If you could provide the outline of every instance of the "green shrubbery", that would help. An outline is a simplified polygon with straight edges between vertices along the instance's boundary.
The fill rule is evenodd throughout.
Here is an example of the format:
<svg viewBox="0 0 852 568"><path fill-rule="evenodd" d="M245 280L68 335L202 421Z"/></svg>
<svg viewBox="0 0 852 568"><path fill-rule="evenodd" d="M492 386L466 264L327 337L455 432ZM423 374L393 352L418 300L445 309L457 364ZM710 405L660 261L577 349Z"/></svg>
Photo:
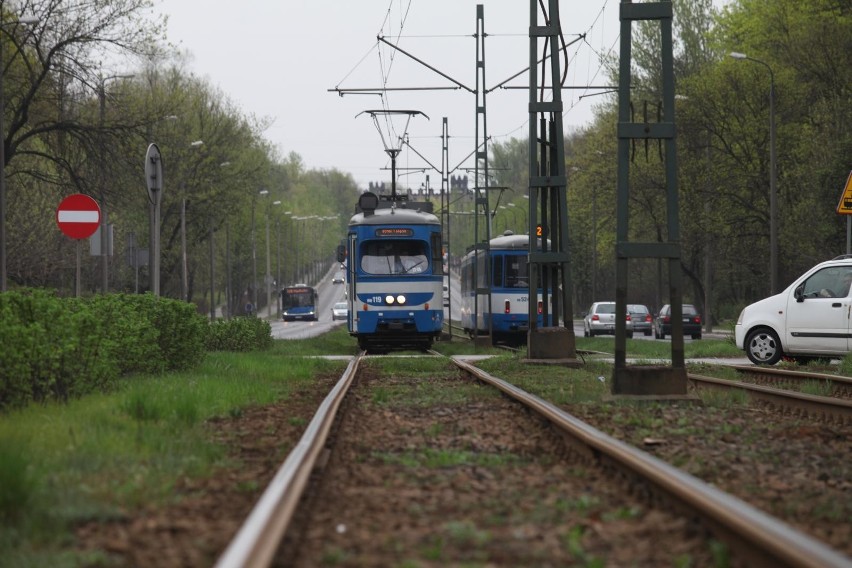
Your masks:
<svg viewBox="0 0 852 568"><path fill-rule="evenodd" d="M50 400L66 400L70 397L107 389L122 375L139 372L147 373L187 369L197 366L204 358L209 326L192 304L149 295L101 295L86 299L62 298L47 290L26 289L0 294L0 410Z"/></svg>
<svg viewBox="0 0 852 568"><path fill-rule="evenodd" d="M268 321L254 317L238 317L231 320L218 320L210 324L206 342L207 351L228 351L239 352L266 349L272 345L271 327Z"/></svg>

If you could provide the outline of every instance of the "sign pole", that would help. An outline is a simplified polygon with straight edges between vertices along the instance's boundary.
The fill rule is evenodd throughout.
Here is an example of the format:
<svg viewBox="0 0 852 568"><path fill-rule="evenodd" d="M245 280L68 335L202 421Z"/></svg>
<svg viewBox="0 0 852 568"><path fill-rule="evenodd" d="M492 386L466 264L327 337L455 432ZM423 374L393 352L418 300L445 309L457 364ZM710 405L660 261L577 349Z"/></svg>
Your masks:
<svg viewBox="0 0 852 568"><path fill-rule="evenodd" d="M81 272L82 250L82 241L78 239L76 247L76 274L75 287L76 297L81 297Z"/></svg>
<svg viewBox="0 0 852 568"><path fill-rule="evenodd" d="M845 215L847 219L846 252L847 255L852 254L852 216L852 189L852 171L850 171L836 209L837 214Z"/></svg>
<svg viewBox="0 0 852 568"><path fill-rule="evenodd" d="M102 218L99 205L94 199L84 194L72 194L62 200L56 210L55 217L58 228L68 237L77 240L76 259L75 289L77 298L81 296L81 274L82 240L90 237L99 229Z"/></svg>
<svg viewBox="0 0 852 568"><path fill-rule="evenodd" d="M149 258L151 285L151 289L155 297L160 297L160 207L163 188L163 161L157 144L150 143L146 152L145 163L145 175L150 205L150 229Z"/></svg>

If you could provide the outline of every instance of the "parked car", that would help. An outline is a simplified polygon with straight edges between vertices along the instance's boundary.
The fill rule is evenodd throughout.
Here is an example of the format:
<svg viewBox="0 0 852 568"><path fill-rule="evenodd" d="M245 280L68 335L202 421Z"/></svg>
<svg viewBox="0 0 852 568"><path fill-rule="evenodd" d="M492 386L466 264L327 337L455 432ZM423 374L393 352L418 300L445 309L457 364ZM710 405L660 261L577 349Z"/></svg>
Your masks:
<svg viewBox="0 0 852 568"><path fill-rule="evenodd" d="M346 281L344 279L344 275L341 271L334 276L332 280L332 284L342 284Z"/></svg>
<svg viewBox="0 0 852 568"><path fill-rule="evenodd" d="M449 306L450 300L449 286L447 284L443 284L443 306Z"/></svg>
<svg viewBox="0 0 852 568"><path fill-rule="evenodd" d="M697 340L702 338L702 322L701 317L696 308L690 304L682 304L682 323L684 336L689 335L693 339ZM654 320L654 336L658 339L665 339L666 335L672 335L671 305L665 304Z"/></svg>
<svg viewBox="0 0 852 568"><path fill-rule="evenodd" d="M653 317L648 307L644 305L636 304L628 304L627 309L631 317L631 320L634 333L642 332L646 336L651 336L653 325Z"/></svg>
<svg viewBox="0 0 852 568"><path fill-rule="evenodd" d="M747 356L753 363L773 365L784 356L791 357L802 363L817 358L842 358L850 349L849 339L850 327L849 312L852 305L848 283L852 278L852 257L845 255L816 265L797 278L782 292L746 306L740 314L735 327L735 339L737 347L745 350Z"/></svg>
<svg viewBox="0 0 852 568"><path fill-rule="evenodd" d="M348 316L348 306L347 302L338 302L333 305L332 310L332 320L346 320Z"/></svg>
<svg viewBox="0 0 852 568"><path fill-rule="evenodd" d="M601 334L615 334L616 316L616 302L594 302L584 317L584 337L591 337ZM633 337L633 329L630 313L625 313L626 329L626 337Z"/></svg>

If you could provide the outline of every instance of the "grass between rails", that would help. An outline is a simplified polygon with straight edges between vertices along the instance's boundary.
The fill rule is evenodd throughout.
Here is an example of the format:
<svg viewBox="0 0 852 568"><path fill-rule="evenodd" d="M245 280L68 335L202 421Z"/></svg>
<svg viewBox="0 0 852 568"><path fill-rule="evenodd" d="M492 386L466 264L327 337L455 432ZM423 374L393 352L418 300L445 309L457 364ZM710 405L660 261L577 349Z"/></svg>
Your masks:
<svg viewBox="0 0 852 568"><path fill-rule="evenodd" d="M388 444L389 448L372 452L370 459L395 468L413 479L434 478L429 482L440 487L442 476L453 477L452 471L478 470L484 479L505 479L524 477L527 469L531 476L545 468L546 458L539 460L535 454L517 453L484 444L469 445L464 441L470 433L470 425L461 418L466 405L502 396L496 390L483 387L478 381L453 381L459 372L442 359L383 358L367 360L363 365L377 372L381 379L370 382L371 403L380 408L388 408L406 416L432 416L432 424L417 426L419 443L413 442L409 445ZM525 481L520 495L508 485L495 500L478 500L474 510L468 511L462 496L453 506L444 523L436 525L430 538L433 544L418 549L419 559L409 561L411 566L419 565L420 560L447 561L448 549L462 548L469 565L487 564L495 547L492 541L509 525L555 527L563 550L581 566L605 566L606 562L585 548L590 544L584 532L590 519L640 519L645 512L600 502L584 493L575 498L566 498ZM597 377L611 372L611 364L593 361L581 369L532 365L522 362L522 355L500 351L495 356L476 363L498 376L511 377L511 382L557 403L597 403L609 390ZM345 564L346 553L343 549L333 548L326 551L325 561L330 565ZM722 549L716 566L727 566L727 549ZM679 558L675 566L690 566L689 555ZM418 409L430 407L441 409L437 414L421 413ZM392 543L376 541L376 549L392 548ZM547 503L540 507L524 507L519 503ZM451 415L456 418L445 422L437 417ZM435 348L442 351L448 346L442 343ZM711 549L719 544L713 541L706 545Z"/></svg>
<svg viewBox="0 0 852 568"><path fill-rule="evenodd" d="M209 353L204 363L194 371L152 376L136 376L125 380L115 392L88 396L65 404L35 406L0 416L0 552L0 566L78 566L86 562L70 550L72 525L88 520L120 517L134 508L168 502L176 480L182 477L203 477L217 467L228 466L224 448L210 441L204 422L214 417L239 415L243 408L284 400L320 373L344 368L345 362L310 357L328 352L356 351L345 335L330 334L315 340L277 341L269 351L245 353Z"/></svg>

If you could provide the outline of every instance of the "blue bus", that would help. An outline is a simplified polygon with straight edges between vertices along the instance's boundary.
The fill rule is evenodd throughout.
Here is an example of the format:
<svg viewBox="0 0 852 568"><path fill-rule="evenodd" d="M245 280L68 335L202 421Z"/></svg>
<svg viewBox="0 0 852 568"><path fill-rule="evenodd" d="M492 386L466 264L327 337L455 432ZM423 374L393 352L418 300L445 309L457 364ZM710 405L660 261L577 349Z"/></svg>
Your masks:
<svg viewBox="0 0 852 568"><path fill-rule="evenodd" d="M318 315L317 309L318 295L316 289L305 284L296 284L296 285L283 288L281 291L282 319L286 321L304 320L305 321L318 321Z"/></svg>

